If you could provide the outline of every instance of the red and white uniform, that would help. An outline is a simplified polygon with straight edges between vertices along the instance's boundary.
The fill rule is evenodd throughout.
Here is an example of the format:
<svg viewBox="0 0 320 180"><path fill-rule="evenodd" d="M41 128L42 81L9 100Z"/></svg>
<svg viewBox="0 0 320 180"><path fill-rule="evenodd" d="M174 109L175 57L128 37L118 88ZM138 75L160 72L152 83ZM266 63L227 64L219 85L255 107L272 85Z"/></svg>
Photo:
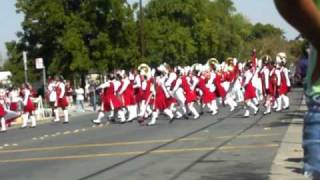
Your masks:
<svg viewBox="0 0 320 180"><path fill-rule="evenodd" d="M205 104L211 103L212 101L216 99L214 92L211 92L208 86L207 85L208 80L205 76L201 75L198 79L199 79L198 86L197 84L198 89L200 89L202 93L201 100L202 103Z"/></svg>
<svg viewBox="0 0 320 180"><path fill-rule="evenodd" d="M1 131L2 132L6 131L6 124L9 123L5 120L4 116L7 114L4 107L5 107L5 98L7 97L3 96L0 96L0 111ZM5 95L5 93L0 92L0 93Z"/></svg>
<svg viewBox="0 0 320 180"><path fill-rule="evenodd" d="M107 112L111 110L117 110L121 108L122 106L122 104L120 100L115 94L115 87L113 82L108 82L104 88L103 91L102 96L103 104L103 108L104 112Z"/></svg>
<svg viewBox="0 0 320 180"><path fill-rule="evenodd" d="M127 107L128 106L135 105L136 103L134 95L133 81L132 83L128 78L126 78L122 80L121 83L118 93L121 97L122 99L123 105Z"/></svg>
<svg viewBox="0 0 320 180"><path fill-rule="evenodd" d="M6 96L4 91L0 91L0 117L4 117L6 114L5 108L6 104Z"/></svg>
<svg viewBox="0 0 320 180"><path fill-rule="evenodd" d="M21 97L22 95L24 110L23 108L24 113L29 113L31 115L32 113L35 109L35 107L31 99L31 91L27 88L25 88L21 90Z"/></svg>
<svg viewBox="0 0 320 180"><path fill-rule="evenodd" d="M270 75L270 71L268 66L266 65L264 66L263 67L259 73L259 76L261 80L262 84L262 92L264 96L266 96L270 94L269 90L270 86L270 79L269 81L270 77L269 79Z"/></svg>
<svg viewBox="0 0 320 180"><path fill-rule="evenodd" d="M19 96L19 94L18 90L13 90L9 92L10 108L11 111L17 111L18 109L18 104L21 99Z"/></svg>
<svg viewBox="0 0 320 180"><path fill-rule="evenodd" d="M250 100L256 97L256 92L254 87L252 83L252 79L254 75L251 69L244 71L244 80L243 85L245 90L244 95L244 100Z"/></svg>
<svg viewBox="0 0 320 180"><path fill-rule="evenodd" d="M48 95L47 96L50 103L57 103L57 97L56 86L56 82L54 81L50 81L48 85L48 93L47 91Z"/></svg>
<svg viewBox="0 0 320 180"><path fill-rule="evenodd" d="M156 83L154 88L155 93L154 104L154 109L162 111L169 108L170 106L167 99L170 97L168 96L170 96L165 88L163 80L161 80L161 77L157 77L156 79Z"/></svg>
<svg viewBox="0 0 320 180"><path fill-rule="evenodd" d="M188 84L187 76L183 75L180 79L181 79L181 86L184 92L186 98L186 102L187 104L193 102L197 100L197 96L194 90L192 90L189 83Z"/></svg>
<svg viewBox="0 0 320 180"><path fill-rule="evenodd" d="M277 82L277 86L279 87L278 91L279 95L286 95L289 91L289 87L291 86L289 77L288 73L288 69L284 67L281 67L276 69Z"/></svg>
<svg viewBox="0 0 320 180"><path fill-rule="evenodd" d="M215 74L215 77L213 81L214 81L214 85L216 86L216 90L215 92L217 97L225 98L227 92L226 91L222 85L223 79L223 74L219 72Z"/></svg>
<svg viewBox="0 0 320 180"><path fill-rule="evenodd" d="M137 103L141 103L143 99L143 91L141 86L142 86L143 77L140 75L136 75L134 81L134 85L133 85L135 97Z"/></svg>
<svg viewBox="0 0 320 180"><path fill-rule="evenodd" d="M62 82L57 82L55 91L56 89L57 101L57 106L61 108L69 107L68 106L69 104L67 99L66 92L66 88L64 83Z"/></svg>

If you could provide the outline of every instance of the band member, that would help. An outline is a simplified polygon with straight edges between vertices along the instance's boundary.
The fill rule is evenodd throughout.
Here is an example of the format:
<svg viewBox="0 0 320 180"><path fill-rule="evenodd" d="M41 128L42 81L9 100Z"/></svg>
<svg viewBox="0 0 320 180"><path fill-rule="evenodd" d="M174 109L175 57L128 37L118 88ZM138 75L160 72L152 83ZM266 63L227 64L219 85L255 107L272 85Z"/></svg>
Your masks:
<svg viewBox="0 0 320 180"><path fill-rule="evenodd" d="M19 102L22 102L22 100L20 96L19 95L20 93L18 88L14 87L10 90L10 91L8 95L9 106L9 110L17 113L19 112L20 114L19 109ZM12 122L16 119L14 118L13 118L9 120L6 120L6 124L10 127Z"/></svg>
<svg viewBox="0 0 320 180"><path fill-rule="evenodd" d="M106 112L110 112L109 118L111 121L115 121L115 114L120 110L122 106L121 102L117 96L115 94L115 86L113 80L114 82L115 78L114 75L110 74L107 81L98 87L98 89L102 89L103 90L101 96L101 109L96 120L93 120L93 123L97 124L101 124L101 121L103 117L104 117Z"/></svg>
<svg viewBox="0 0 320 180"><path fill-rule="evenodd" d="M186 103L186 96L185 96L183 88L180 86L176 86L179 77L177 76L181 74L181 71L185 71L180 67L176 67L174 71L170 70L169 73L167 81L166 80L165 84L170 93L172 97L176 100L175 109L170 109L176 114L176 118L179 118L184 117L182 118L187 119L189 118L187 114ZM182 114L177 108L178 106L181 110L182 108ZM175 88L177 89L174 89Z"/></svg>
<svg viewBox="0 0 320 180"><path fill-rule="evenodd" d="M32 96L30 89L31 89L31 85L27 84L23 84L21 90L21 94L23 101L23 111L22 118L23 122L21 128L26 128L30 117L31 122L31 126L32 128L36 127L36 120L33 114L33 112L35 109L35 107L33 103L31 98Z"/></svg>
<svg viewBox="0 0 320 180"><path fill-rule="evenodd" d="M127 74L124 70L120 72L121 79L122 78L120 87L118 91L118 93L122 100L122 102L124 106L123 111L125 111L124 108L128 111L128 119L125 121L130 122L137 118L137 108L136 101L134 95L134 90L133 86L134 76L133 78L132 74ZM122 118L122 122L123 124L123 120Z"/></svg>
<svg viewBox="0 0 320 180"><path fill-rule="evenodd" d="M17 112L19 108L19 103L21 100L21 98L19 96L19 90L17 88L13 87L9 93L8 97L9 96L10 105L9 109L12 111L13 111Z"/></svg>
<svg viewBox="0 0 320 180"><path fill-rule="evenodd" d="M47 99L51 108L52 112L52 116L55 116L55 107L57 102L57 98L56 85L57 83L54 78L49 78L48 80L48 84Z"/></svg>
<svg viewBox="0 0 320 180"><path fill-rule="evenodd" d="M217 114L217 110L216 97L214 93L214 89L213 91L210 91L210 85L206 83L209 81L210 76L211 75L203 70L200 72L194 71L196 72L194 73L199 75L198 79L197 88L201 91L200 102L201 100L202 109L206 106L208 107L211 112L212 115L216 115ZM211 86L214 86L212 83Z"/></svg>
<svg viewBox="0 0 320 180"><path fill-rule="evenodd" d="M194 90L192 90L189 83L188 84L187 74L186 70L182 69L180 71L180 76L177 80L175 86L173 90L173 92L177 92L177 90L181 87L184 93L185 97L185 104L186 104L188 109L190 110L193 115L193 119L198 119L200 116L196 109L195 110L194 104L197 100L197 96Z"/></svg>
<svg viewBox="0 0 320 180"><path fill-rule="evenodd" d="M276 71L277 81L278 94L277 101L277 108L276 110L277 112L282 110L283 109L288 109L289 107L290 101L289 103L289 98L287 95L288 91L289 92L291 85L288 73L288 69L285 67L286 61L286 54L284 53L279 53L276 58L277 60L277 67ZM284 103L282 107L282 102Z"/></svg>
<svg viewBox="0 0 320 180"><path fill-rule="evenodd" d="M244 117L249 117L250 115L249 107L253 109L255 115L258 113L259 109L253 102L253 98L256 98L256 93L255 89L252 84L252 79L254 75L255 71L255 70L252 66L252 62L250 61L246 63L244 70L244 80L243 84L244 90L244 96L245 104L244 109L245 107L245 112Z"/></svg>
<svg viewBox="0 0 320 180"><path fill-rule="evenodd" d="M152 103L152 98L151 87L153 83L153 79L154 80L151 74L151 69L148 65L144 64L141 64L138 68L138 69L140 72L141 86L142 94L140 106L139 119L139 123L142 124L146 118L148 118L152 113L151 105Z"/></svg>
<svg viewBox="0 0 320 180"><path fill-rule="evenodd" d="M208 60L207 65L210 67L211 75L209 84L212 81L216 88L215 93L217 98L219 98L221 103L223 103L229 105L231 113L233 111L234 111L237 106L237 104L232 97L231 94L226 94L228 93L228 89L227 91L224 86L229 86L229 83L225 83L223 86L223 82L225 81L225 75L222 71L221 67L219 64L218 60L214 58L212 58Z"/></svg>
<svg viewBox="0 0 320 180"><path fill-rule="evenodd" d="M6 132L7 128L6 129L7 124L6 126L6 121L4 117L6 115L5 106L5 91L4 89L0 89L0 116L1 128L0 133Z"/></svg>
<svg viewBox="0 0 320 180"><path fill-rule="evenodd" d="M270 74L271 66L270 68L271 61L271 57L267 55L262 58L262 64L263 64L261 69L259 73L259 76L261 80L262 84L262 92L265 102L266 112L265 110L264 114L268 114L271 113L271 104L272 98L271 94L272 90L272 86L270 84Z"/></svg>
<svg viewBox="0 0 320 180"><path fill-rule="evenodd" d="M155 78L155 83L152 89L152 91L154 98L153 111L151 120L148 124L149 126L154 125L155 125L160 112L161 111L163 111L170 119L170 121L172 121L174 117L173 113L170 109L170 105L168 103L166 99L171 97L169 93L165 87L164 83L164 79L160 71L156 71Z"/></svg>
<svg viewBox="0 0 320 180"><path fill-rule="evenodd" d="M64 122L62 123L66 124L69 123L68 106L69 104L66 95L66 89L65 82L63 76L59 76L61 77L56 77L56 83L57 81L55 88L57 100L56 99L54 114L55 112L55 118L54 122L59 122L60 120L59 113L59 109L57 108L61 108L63 110L64 116Z"/></svg>

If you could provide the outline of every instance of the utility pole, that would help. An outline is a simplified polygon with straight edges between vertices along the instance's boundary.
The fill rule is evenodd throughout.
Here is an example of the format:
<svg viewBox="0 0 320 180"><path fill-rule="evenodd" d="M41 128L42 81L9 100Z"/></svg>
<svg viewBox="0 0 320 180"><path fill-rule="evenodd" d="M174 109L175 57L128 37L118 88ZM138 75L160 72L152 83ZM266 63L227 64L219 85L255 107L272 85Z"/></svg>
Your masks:
<svg viewBox="0 0 320 180"><path fill-rule="evenodd" d="M27 68L28 70L27 65L27 52L25 51L23 51L23 56L24 70L25 83L29 82L28 81L28 77Z"/></svg>
<svg viewBox="0 0 320 180"><path fill-rule="evenodd" d="M144 12L143 7L142 0L139 0L139 9L140 11L139 16L140 22L139 20L140 24L139 23L140 27L140 29L139 27L140 31L139 33L140 39L140 52L142 62L145 56L145 49L144 34Z"/></svg>

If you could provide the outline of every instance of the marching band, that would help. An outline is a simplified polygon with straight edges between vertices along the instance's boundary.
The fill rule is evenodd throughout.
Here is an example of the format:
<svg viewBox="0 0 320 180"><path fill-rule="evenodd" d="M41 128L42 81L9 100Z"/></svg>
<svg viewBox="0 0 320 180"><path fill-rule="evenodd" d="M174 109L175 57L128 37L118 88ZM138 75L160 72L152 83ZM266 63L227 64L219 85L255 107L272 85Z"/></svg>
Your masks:
<svg viewBox="0 0 320 180"><path fill-rule="evenodd" d="M289 99L287 95L291 86L288 73L289 71L286 67L286 53L280 52L273 61L270 56L264 56L260 61L253 54L253 58L243 63L238 62L236 58L227 58L225 62L220 63L217 59L213 58L209 59L205 65L199 64L183 67L179 66L175 67L171 67L165 63L153 69L146 64L141 64L136 71L127 72L120 70L109 74L106 82L99 86L98 89L102 90L101 97L101 109L96 120L91 121L96 124L100 124L103 117L105 117L105 113L109 114L108 119L122 123L131 122L136 119L141 124L150 125L155 125L161 111L169 118L169 122L172 123L174 119L178 119L182 118L187 119L198 119L204 112L205 107L214 117L218 112L219 105L228 105L231 112L243 101L244 113L243 117L250 117L251 114L256 115L260 110L259 105L262 101L265 108L264 115L271 114L272 107L276 112L284 110L289 108ZM195 108L197 104L199 108Z"/></svg>
<svg viewBox="0 0 320 180"><path fill-rule="evenodd" d="M209 59L205 65L199 64L183 67L182 66L172 67L165 63L155 68L151 68L146 64L142 64L135 70L130 71L118 70L108 74L104 83L97 87L100 93L101 105L96 119L91 121L95 124L101 124L104 117L108 114L107 119L112 122L125 123L136 120L142 125L146 125L151 126L156 124L160 113L165 114L169 119L170 124L176 119L199 119L204 112L208 112L213 116L217 115L221 106L229 106L230 113L243 103L244 117L249 117L258 113L260 109L260 104L263 103L264 109L263 115L271 114L273 108L276 112L288 109L290 105L288 94L291 86L289 76L289 71L286 67L286 54L282 52L276 56L275 61L267 55L258 60L254 54L250 60L242 63L234 58L228 58L220 64L217 59L213 58ZM23 84L21 88L12 88L10 91L0 90L0 112L1 128L0 132L6 132L6 127L10 125L10 121L18 116L22 116L22 124L21 128L25 128L31 121L31 127L36 127L36 119L34 114L35 106L32 101L33 93L32 87L28 84ZM54 79L49 78L47 89L46 98L50 105L54 118L53 122L60 122L59 109L63 110L64 118L63 124L69 123L69 112L68 87L63 77L59 76ZM22 113L18 112L18 104L22 104Z"/></svg>

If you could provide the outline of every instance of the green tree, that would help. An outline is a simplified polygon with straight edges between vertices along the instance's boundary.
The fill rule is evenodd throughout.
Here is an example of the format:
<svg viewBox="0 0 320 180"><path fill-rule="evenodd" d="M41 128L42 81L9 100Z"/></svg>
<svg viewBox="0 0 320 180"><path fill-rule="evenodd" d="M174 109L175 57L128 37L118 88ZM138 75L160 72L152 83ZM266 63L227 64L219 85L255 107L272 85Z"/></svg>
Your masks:
<svg viewBox="0 0 320 180"><path fill-rule="evenodd" d="M136 60L138 55L137 50L137 41L136 24L134 18L134 9L124 0L49 0L17 0L16 6L17 12L25 14L25 18L22 24L23 31L18 33L18 41L9 43L7 45L9 57L7 68L22 64L21 53L23 50L27 51L30 59L34 59L37 57L43 57L49 74L62 74L70 78L75 74L79 74L82 76L92 70L99 72L105 72L116 67L125 68L129 68L137 63Z"/></svg>

